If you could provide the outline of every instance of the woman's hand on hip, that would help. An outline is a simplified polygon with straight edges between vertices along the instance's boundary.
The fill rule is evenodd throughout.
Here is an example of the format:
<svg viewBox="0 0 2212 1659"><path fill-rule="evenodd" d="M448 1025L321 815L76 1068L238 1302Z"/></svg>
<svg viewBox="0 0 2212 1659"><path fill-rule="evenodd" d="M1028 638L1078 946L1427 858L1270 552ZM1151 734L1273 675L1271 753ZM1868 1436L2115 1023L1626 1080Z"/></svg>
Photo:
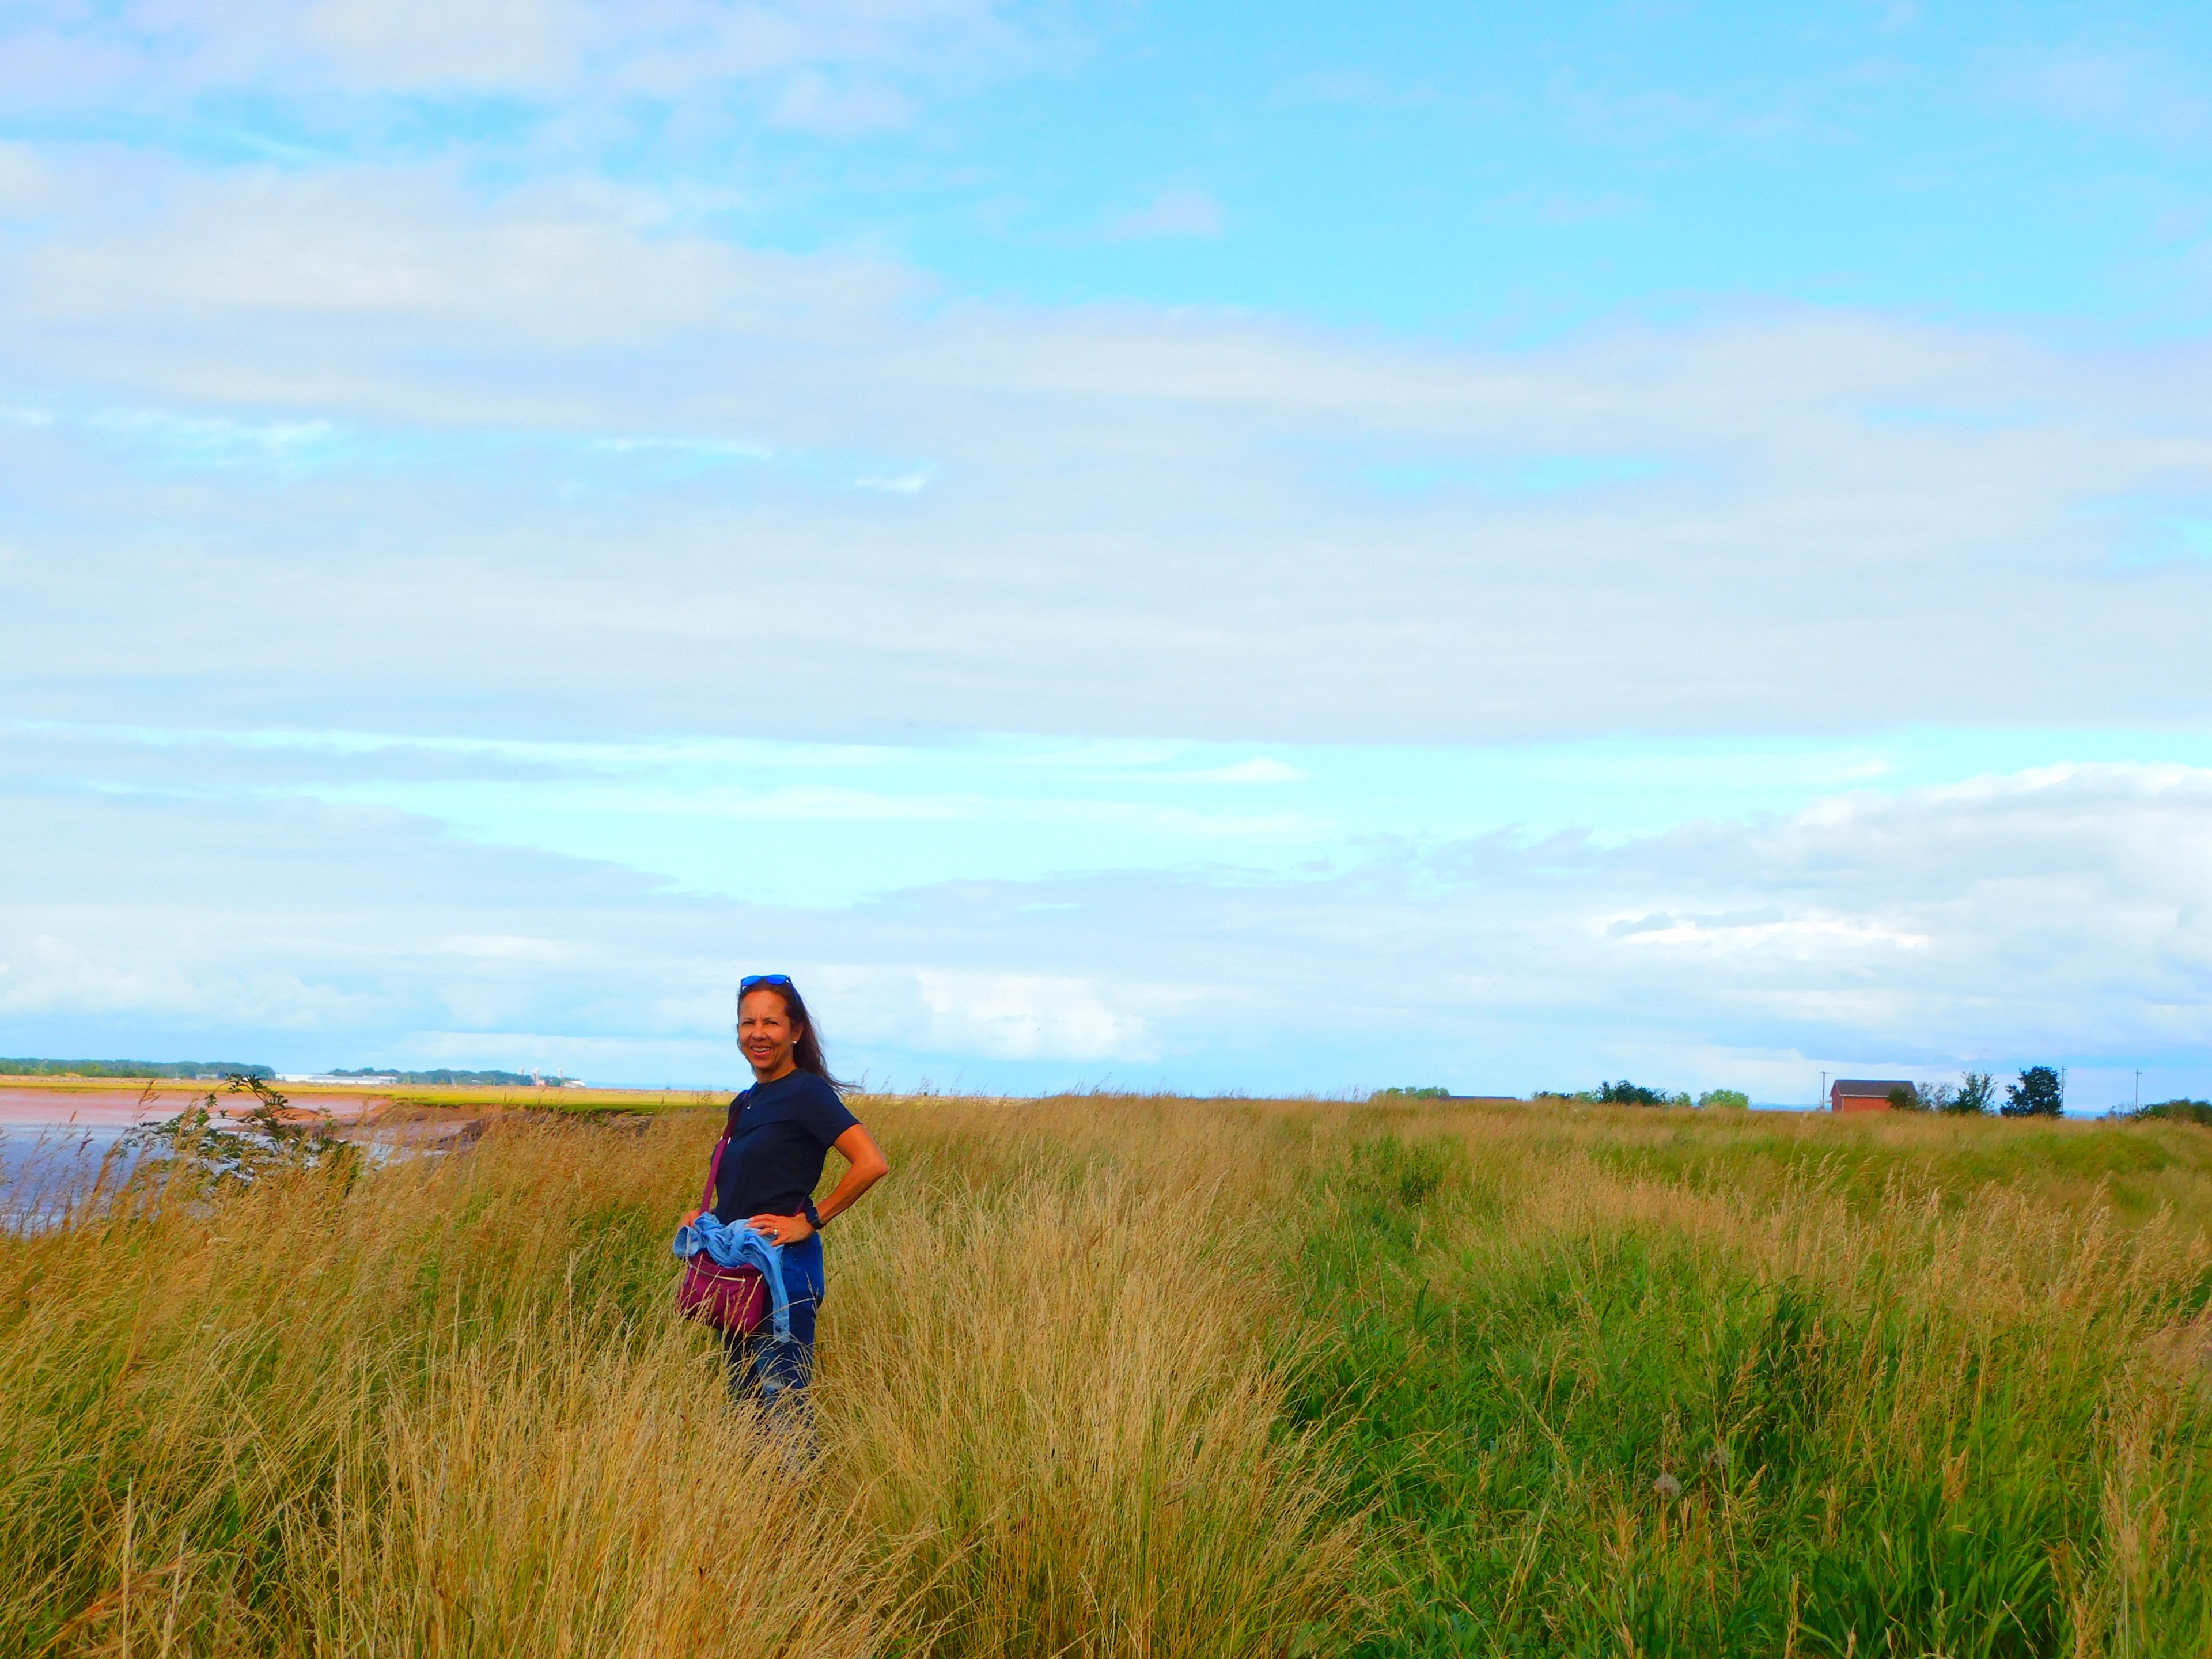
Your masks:
<svg viewBox="0 0 2212 1659"><path fill-rule="evenodd" d="M817 1231L802 1212L794 1215L759 1214L749 1218L747 1224L750 1228L765 1235L771 1243L782 1246L799 1243L812 1237Z"/></svg>

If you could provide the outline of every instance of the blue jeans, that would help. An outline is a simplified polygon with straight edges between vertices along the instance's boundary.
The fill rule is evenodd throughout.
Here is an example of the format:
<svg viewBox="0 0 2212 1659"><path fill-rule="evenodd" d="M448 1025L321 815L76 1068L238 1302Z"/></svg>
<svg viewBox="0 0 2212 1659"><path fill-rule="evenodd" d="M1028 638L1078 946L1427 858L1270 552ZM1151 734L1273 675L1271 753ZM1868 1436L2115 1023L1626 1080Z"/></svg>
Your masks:
<svg viewBox="0 0 2212 1659"><path fill-rule="evenodd" d="M811 1412L806 1394L811 1377L817 1310L827 1290L823 1249L818 1234L801 1243L784 1247L781 1253L782 1275L788 1300L790 1338L787 1342L766 1333L722 1333L731 1400L738 1406L755 1406L793 1421L811 1441Z"/></svg>

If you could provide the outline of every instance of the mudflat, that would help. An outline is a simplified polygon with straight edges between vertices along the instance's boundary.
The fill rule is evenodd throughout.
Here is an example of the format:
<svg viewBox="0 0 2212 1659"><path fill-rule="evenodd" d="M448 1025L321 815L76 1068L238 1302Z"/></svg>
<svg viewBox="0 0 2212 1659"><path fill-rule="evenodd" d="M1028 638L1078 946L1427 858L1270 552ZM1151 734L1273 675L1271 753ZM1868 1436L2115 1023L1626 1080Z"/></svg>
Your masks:
<svg viewBox="0 0 2212 1659"><path fill-rule="evenodd" d="M125 1083L74 1084L0 1084L0 1128L77 1125L90 1127L122 1128L174 1115L206 1095L210 1085L162 1079L153 1091ZM388 1096L283 1090L292 1106L328 1113L343 1121L364 1118L388 1103ZM255 1108L253 1096L219 1095L216 1110L220 1115L240 1116Z"/></svg>

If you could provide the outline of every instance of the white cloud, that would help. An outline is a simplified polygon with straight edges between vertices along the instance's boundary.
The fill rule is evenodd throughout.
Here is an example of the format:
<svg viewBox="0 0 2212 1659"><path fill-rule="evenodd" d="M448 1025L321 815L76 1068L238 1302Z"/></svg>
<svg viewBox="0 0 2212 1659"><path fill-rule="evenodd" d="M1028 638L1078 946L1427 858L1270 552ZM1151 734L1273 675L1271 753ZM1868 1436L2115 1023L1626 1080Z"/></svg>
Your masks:
<svg viewBox="0 0 2212 1659"><path fill-rule="evenodd" d="M2212 601L2203 560L2136 557L2212 492L2212 377L2125 350L2035 351L2013 340L1820 313L1589 337L1522 351L1405 348L1222 316L920 307L927 285L894 264L753 253L614 191L544 191L483 200L440 172L301 176L176 177L27 251L0 283L0 372L189 431L328 434L312 474L261 497L189 498L73 438L84 422L0 432L25 529L0 582L17 670L61 707L132 719L140 663L221 697L226 629L250 618L306 721L410 730L425 702L491 697L530 727L574 704L629 733L705 729L766 696L784 730L996 729L1309 740L1445 741L1613 731L2144 720L2202 707L2194 617ZM678 479L590 467L643 432L675 455L757 454L775 465ZM329 618L377 636L340 698L316 705ZM1419 492L1376 490L1367 473L1407 459L1446 480ZM1566 481L1538 493L1451 483L1534 468ZM542 646L489 672L476 642L512 630ZM754 614L773 580L776 626Z"/></svg>
<svg viewBox="0 0 2212 1659"><path fill-rule="evenodd" d="M144 1018L160 1022L256 1026L277 1030L339 1027L382 1013L381 1001L324 980L304 980L281 964L239 960L198 963L181 955L143 956L135 952L84 948L75 938L42 933L21 941L21 953L0 988L0 1021L33 1023L58 1017L105 1017L124 1024Z"/></svg>
<svg viewBox="0 0 2212 1659"><path fill-rule="evenodd" d="M929 1045L957 1054L978 1053L997 1060L1145 1060L1157 1057L1152 1034L1127 990L1069 976L926 970L917 975L929 1019Z"/></svg>
<svg viewBox="0 0 2212 1659"><path fill-rule="evenodd" d="M908 125L915 113L915 100L894 88L866 78L833 77L818 70L809 70L790 76L769 108L769 118L774 125L793 131L848 137L896 130Z"/></svg>
<svg viewBox="0 0 2212 1659"><path fill-rule="evenodd" d="M225 416L186 417L168 410L140 409L97 411L86 421L88 428L106 434L146 441L162 453L179 459L214 465L293 462L330 447L345 435L334 423L321 420L244 421Z"/></svg>
<svg viewBox="0 0 2212 1659"><path fill-rule="evenodd" d="M213 372L202 393L267 392L389 410L394 405L331 370L365 374L386 357L434 346L565 352L613 346L660 345L702 331L733 342L789 331L818 342L823 326L877 313L915 287L912 275L877 265L751 252L669 222L654 200L595 187L530 191L489 204L475 199L440 173L334 169L149 179L147 210L48 240L18 267L12 295L49 323L109 331L164 318L175 331L173 366L204 361ZM538 402L538 419L580 411L572 390ZM225 377L213 362L246 347L245 375ZM417 415L450 418L459 410L411 402Z"/></svg>
<svg viewBox="0 0 2212 1659"><path fill-rule="evenodd" d="M1164 189L1147 207L1114 217L1108 225L1110 235L1123 240L1183 237L1215 238L1224 232L1224 216L1218 203L1208 192L1194 187L1180 186Z"/></svg>
<svg viewBox="0 0 2212 1659"><path fill-rule="evenodd" d="M1109 983L1088 975L932 967L868 967L829 964L816 977L841 1011L838 1030L847 1041L945 1061L1143 1062L1157 1059L1159 1049L1146 1013L1188 1000L1150 984Z"/></svg>
<svg viewBox="0 0 2212 1659"><path fill-rule="evenodd" d="M2197 352L2033 349L2014 338L1811 311L1584 337L1522 350L1409 345L1206 313L938 306L919 273L884 259L757 252L638 193L577 184L489 195L445 169L131 173L80 155L56 174L74 216L0 272L0 371L58 418L0 432L19 527L0 578L0 623L27 704L133 720L153 664L173 717L281 682L301 722L419 730L426 707L497 707L490 725L542 731L580 710L604 733L722 731L738 711L805 734L922 727L1285 740L1457 741L1622 731L1844 729L1907 722L2144 721L2203 710L2195 617L2212 604L2212 566L2172 549L2212 496L2212 377ZM101 409L207 438L235 465L268 451L270 478L217 497L86 440ZM759 456L760 467L615 470L614 458ZM324 641L337 617L375 642L333 681ZM1377 489L1376 471L1413 466L1437 482L1417 491ZM264 641L251 674L223 642L241 624ZM539 647L489 664L479 641L509 633ZM1500 490L1481 481L1539 475L1553 487Z"/></svg>
<svg viewBox="0 0 2212 1659"><path fill-rule="evenodd" d="M945 94L1049 60L1056 27L994 0L797 0L793 3L712 3L710 0L131 0L90 16L74 4L34 2L12 9L0 33L0 88L22 108L129 103L142 110L174 106L211 92L246 92L282 101L338 91L373 94L495 94L609 111L643 100L687 106L706 119L732 99L751 97L775 124L838 135L873 131L910 119L921 93Z"/></svg>
<svg viewBox="0 0 2212 1659"><path fill-rule="evenodd" d="M1395 854L1296 880L1117 872L1032 883L951 882L839 909L793 910L674 895L611 866L455 843L404 817L255 800L14 794L0 820L0 857L15 878L1 895L0 1049L239 1047L290 1065L473 1055L478 1063L544 1063L550 1049L500 1049L501 1034L552 1034L623 1054L632 1081L708 1080L728 1073L727 1001L736 974L769 965L801 977L846 1067L984 1087L1158 1079L1192 1087L1322 1088L1428 1079L1518 1090L1626 1074L1675 1086L1747 1085L1764 1098L1808 1098L1819 1067L1902 1066L1930 1076L1972 1064L2146 1065L2198 1094L2212 1084L2212 770L2097 765L1883 796L1839 796L1796 816L1751 824L1696 823L1615 845L1501 836Z"/></svg>
<svg viewBox="0 0 2212 1659"><path fill-rule="evenodd" d="M2172 52L2139 40L2081 40L2055 46L2016 47L1988 55L1983 66L1987 85L1998 101L2077 125L2181 143L2200 138L2212 116L2212 101Z"/></svg>
<svg viewBox="0 0 2212 1659"><path fill-rule="evenodd" d="M1195 770L1172 775L1177 782L1254 784L1261 785L1292 783L1303 781L1309 775L1296 766L1264 756L1258 756L1216 769Z"/></svg>
<svg viewBox="0 0 2212 1659"><path fill-rule="evenodd" d="M615 749L667 740L985 731L1233 741L1231 763L1158 777L1255 788L1248 811L1140 810L1193 836L1299 830L1262 787L1302 781L1262 745L1531 739L1569 734L2201 719L2212 568L2188 544L2212 500L2212 382L2205 356L1796 308L1585 333L1517 350L1309 328L1251 313L955 303L895 256L764 252L732 232L819 154L787 137L732 143L761 125L845 137L899 128L982 81L1048 63L1065 22L995 0L810 0L787 4L566 0L131 0L94 9L35 0L0 21L0 94L29 131L133 131L140 140L0 144L1 477L0 642L13 712L118 723L587 736ZM685 900L621 868L454 845L415 821L287 803L297 776L272 765L258 787L166 775L161 795L94 801L59 783L1 827L0 1017L30 1030L147 1021L456 1048L538 1032L610 1055L684 1054L734 961L763 952L826 975L884 1064L974 1054L1010 1078L1064 1064L1187 1066L1218 1080L1353 1081L1364 1066L1741 1063L1743 1055L1990 1054L2008 1043L2201 1051L2203 781L2193 774L2069 771L1607 845L1503 837L1405 851L1293 883L1137 873L914 889L836 915ZM1996 95L2086 125L2195 137L2204 104L2140 43L1984 61ZM670 790L665 809L728 821L732 845L841 818L952 825L1017 812L957 789ZM1803 133L1814 115L1565 81L1528 94L1613 137ZM631 179L675 155L738 157L741 175L689 193L557 175L550 156L622 157ZM1186 185L1099 227L1114 236L1220 236L1221 204ZM1145 830L1125 803L1026 806L1038 842L1073 817ZM196 155L257 146L265 167L154 158L185 121ZM1342 973L1358 988L1353 1030L1314 1011L1314 986ZM1379 104L1402 94L1359 76L1314 91ZM444 164L366 167L319 153L417 154ZM430 776L453 759L428 744L387 759ZM258 135L218 131L232 109L275 111ZM501 764L556 769L519 740Z"/></svg>
<svg viewBox="0 0 2212 1659"><path fill-rule="evenodd" d="M921 467L906 472L889 476L865 477L854 480L854 488L862 489L895 495L915 495L928 488L934 480L934 468Z"/></svg>
<svg viewBox="0 0 2212 1659"><path fill-rule="evenodd" d="M545 87L568 79L583 56L591 31L586 7L535 0L322 0L318 3L276 9L276 17L296 30L300 45L315 46L349 81L389 86ZM221 8L199 12L198 21L210 44L234 27Z"/></svg>
<svg viewBox="0 0 2212 1659"><path fill-rule="evenodd" d="M569 940L517 935L491 934L455 936L428 942L428 948L467 960L539 965L568 965L589 961L590 951Z"/></svg>
<svg viewBox="0 0 2212 1659"><path fill-rule="evenodd" d="M52 198L52 179L33 146L18 143L0 143L0 213L20 214L35 211L49 205Z"/></svg>

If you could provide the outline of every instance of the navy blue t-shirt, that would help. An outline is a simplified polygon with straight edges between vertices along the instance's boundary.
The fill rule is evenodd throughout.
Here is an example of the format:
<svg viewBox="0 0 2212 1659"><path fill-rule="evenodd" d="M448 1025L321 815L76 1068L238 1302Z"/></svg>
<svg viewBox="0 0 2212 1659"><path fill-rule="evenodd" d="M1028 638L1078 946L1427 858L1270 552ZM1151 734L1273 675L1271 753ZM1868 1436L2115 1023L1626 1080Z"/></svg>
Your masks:
<svg viewBox="0 0 2212 1659"><path fill-rule="evenodd" d="M822 1175L827 1152L838 1137L859 1122L827 1082L811 1073L795 1072L775 1082L757 1084L732 1100L728 1123L729 1141L720 1164L714 1213L725 1224L740 1222L755 1214L794 1215L806 1206Z"/></svg>

